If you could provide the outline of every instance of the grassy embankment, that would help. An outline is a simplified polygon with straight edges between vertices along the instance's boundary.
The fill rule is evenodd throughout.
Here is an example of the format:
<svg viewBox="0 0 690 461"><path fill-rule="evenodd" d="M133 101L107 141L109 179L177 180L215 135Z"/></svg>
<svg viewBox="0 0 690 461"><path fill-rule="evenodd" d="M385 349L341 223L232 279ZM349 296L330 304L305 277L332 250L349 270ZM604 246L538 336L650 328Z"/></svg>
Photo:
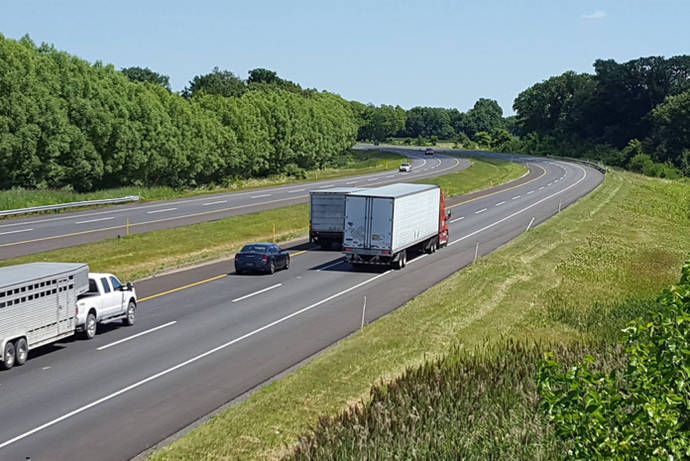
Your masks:
<svg viewBox="0 0 690 461"><path fill-rule="evenodd" d="M274 224L276 242L286 241L305 234L308 226L308 205L302 204L187 226L106 240L99 242L10 259L0 262L2 266L38 261L78 261L88 263L92 271L114 272L123 280L136 280L165 270L228 256L248 241L272 240ZM524 167L510 163L476 159L469 169L439 177L425 182L439 182L445 190L455 194L463 193L518 177L524 173Z"/></svg>
<svg viewBox="0 0 690 461"><path fill-rule="evenodd" d="M651 179L623 172L611 172L600 187L555 217L412 300L404 306L339 343L293 373L265 387L153 455L153 460L274 459L291 454L298 437L317 425L321 415L336 415L352 404L361 409L368 402L372 383L387 383L374 391L374 398L390 396L391 405L381 404L376 411L366 411L368 427L383 434L378 440L369 433L366 426L341 426L327 423L331 437L323 453L338 453L338 459L388 457L403 453L408 457L419 443L419 456L442 456L444 447L473 458L548 458L564 456L546 422L535 413L534 368L541 351L533 346L505 345L506 339L564 343L561 358L570 359L581 355L583 349L573 343L611 338L627 320L642 314L657 291L675 281L690 244L690 183ZM456 374L449 377L448 367L431 365L427 362L452 352L446 362ZM394 381L406 372L419 374L423 379ZM446 400L442 405L434 401L435 414L425 409L430 400ZM618 367L614 356L608 365Z"/></svg>
<svg viewBox="0 0 690 461"><path fill-rule="evenodd" d="M207 194L227 192L297 183L308 181L331 179L348 176L377 172L397 168L400 163L409 159L398 154L373 150L352 150L343 156L338 166L319 170L306 171L306 177L302 179L284 175L267 177L267 178L235 180L224 187L213 185L192 189L176 189L169 187L125 187L82 193L66 190L41 190L15 189L0 191L0 210L4 210L79 201L139 195L142 201L151 201L193 196Z"/></svg>

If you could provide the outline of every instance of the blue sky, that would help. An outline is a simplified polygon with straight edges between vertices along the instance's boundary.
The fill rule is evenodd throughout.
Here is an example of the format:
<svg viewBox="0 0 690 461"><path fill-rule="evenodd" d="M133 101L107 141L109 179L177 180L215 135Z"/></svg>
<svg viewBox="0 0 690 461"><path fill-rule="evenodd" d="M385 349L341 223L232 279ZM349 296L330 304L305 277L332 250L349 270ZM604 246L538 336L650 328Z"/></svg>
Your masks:
<svg viewBox="0 0 690 461"><path fill-rule="evenodd" d="M453 107L467 111L479 97L495 98L509 115L514 97L530 85L568 70L592 73L592 64L597 57L622 61L642 56L690 54L690 1L595 0L567 1L452 1L448 0L410 1L400 0L298 1L180 1L138 0L98 1L0 0L0 33L15 40L28 33L36 43L46 42L87 60L114 64L117 68L141 65L169 76L174 90L179 91L195 76L209 72L214 66L233 71L244 79L251 68L266 67L303 86L328 90L364 103Z"/></svg>

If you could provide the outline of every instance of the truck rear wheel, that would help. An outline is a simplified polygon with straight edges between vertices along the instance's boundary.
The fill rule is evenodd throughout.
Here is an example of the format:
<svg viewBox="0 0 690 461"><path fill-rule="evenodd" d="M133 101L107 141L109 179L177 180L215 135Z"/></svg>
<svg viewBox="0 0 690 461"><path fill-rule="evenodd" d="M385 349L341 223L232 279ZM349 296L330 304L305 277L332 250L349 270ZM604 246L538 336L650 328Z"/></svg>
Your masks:
<svg viewBox="0 0 690 461"><path fill-rule="evenodd" d="M406 264L406 252L404 249L399 255L397 260L395 263L395 268L399 269L399 270L404 268Z"/></svg>
<svg viewBox="0 0 690 461"><path fill-rule="evenodd" d="M134 301L132 300L131 299L128 305L126 315L124 319L123 320L123 324L126 326L130 326L134 325L135 321L136 305Z"/></svg>
<svg viewBox="0 0 690 461"><path fill-rule="evenodd" d="M15 346L11 341L7 341L3 353L3 361L0 365L1 369L8 370L12 368L15 362Z"/></svg>
<svg viewBox="0 0 690 461"><path fill-rule="evenodd" d="M91 339L95 337L97 328L97 323L95 314L93 312L89 312L86 319L84 327L83 335L84 339Z"/></svg>
<svg viewBox="0 0 690 461"><path fill-rule="evenodd" d="M24 365L28 358L28 345L26 339L22 337L16 340L14 345L15 349L15 364L19 366Z"/></svg>

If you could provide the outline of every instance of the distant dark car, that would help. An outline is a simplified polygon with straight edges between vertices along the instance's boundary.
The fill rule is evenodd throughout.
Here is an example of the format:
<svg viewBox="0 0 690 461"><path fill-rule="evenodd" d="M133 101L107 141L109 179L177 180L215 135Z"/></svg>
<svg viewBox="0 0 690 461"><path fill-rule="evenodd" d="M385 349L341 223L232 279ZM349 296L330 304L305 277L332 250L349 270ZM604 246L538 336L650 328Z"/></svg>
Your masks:
<svg viewBox="0 0 690 461"><path fill-rule="evenodd" d="M432 155L434 154L434 150L431 148L426 148L425 153L425 155Z"/></svg>
<svg viewBox="0 0 690 461"><path fill-rule="evenodd" d="M235 269L237 274L242 274L246 272L263 272L273 274L276 270L281 268L288 269L290 264L290 257L288 252L281 249L278 245L271 243L252 243L244 246L235 256Z"/></svg>

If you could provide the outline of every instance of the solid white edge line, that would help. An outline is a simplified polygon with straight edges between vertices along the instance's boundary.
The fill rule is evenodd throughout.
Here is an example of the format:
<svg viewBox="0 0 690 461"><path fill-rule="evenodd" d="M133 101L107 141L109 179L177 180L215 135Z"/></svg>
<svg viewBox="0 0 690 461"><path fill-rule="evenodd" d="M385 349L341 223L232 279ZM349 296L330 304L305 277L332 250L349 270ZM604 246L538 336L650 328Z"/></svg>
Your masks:
<svg viewBox="0 0 690 461"><path fill-rule="evenodd" d="M4 235L17 233L31 231L34 229L32 228L29 228L25 229L11 231L1 232L0 235Z"/></svg>
<svg viewBox="0 0 690 461"><path fill-rule="evenodd" d="M587 176L586 170L578 165L573 165L578 168L584 173L582 178L569 186L528 206L509 215L495 222L453 241L448 243L449 247L461 241L473 236L505 221L534 207L543 202L563 193L568 190L574 187L584 180Z"/></svg>
<svg viewBox="0 0 690 461"><path fill-rule="evenodd" d="M411 264L425 258L426 257L430 255L427 253L425 253L411 260L407 261L407 265Z"/></svg>
<svg viewBox="0 0 690 461"><path fill-rule="evenodd" d="M136 338L147 334L161 329L172 325L177 323L177 321L172 321L167 323L136 334L97 348L97 351L101 351L122 343L129 341Z"/></svg>
<svg viewBox="0 0 690 461"><path fill-rule="evenodd" d="M139 387L147 383L169 374L194 362L202 359L246 339L272 327L317 307L333 299L349 292L386 275L392 272L392 270L388 270L349 288L328 297L324 299L299 310L223 344L178 364L132 384L54 419L44 424L0 444L0 449L5 447L61 422L83 412Z"/></svg>
<svg viewBox="0 0 690 461"><path fill-rule="evenodd" d="M282 286L282 282L277 284L273 285L260 290L254 292L232 300L232 303L238 302L252 297L257 295Z"/></svg>
<svg viewBox="0 0 690 461"><path fill-rule="evenodd" d="M148 211L145 213L150 214L159 213L164 212L177 210L177 208L165 208L167 209L154 210Z"/></svg>
<svg viewBox="0 0 690 461"><path fill-rule="evenodd" d="M115 217L103 217L105 218L100 218L82 221L78 221L74 223L76 224L82 224L96 222L108 220L115 219Z"/></svg>

